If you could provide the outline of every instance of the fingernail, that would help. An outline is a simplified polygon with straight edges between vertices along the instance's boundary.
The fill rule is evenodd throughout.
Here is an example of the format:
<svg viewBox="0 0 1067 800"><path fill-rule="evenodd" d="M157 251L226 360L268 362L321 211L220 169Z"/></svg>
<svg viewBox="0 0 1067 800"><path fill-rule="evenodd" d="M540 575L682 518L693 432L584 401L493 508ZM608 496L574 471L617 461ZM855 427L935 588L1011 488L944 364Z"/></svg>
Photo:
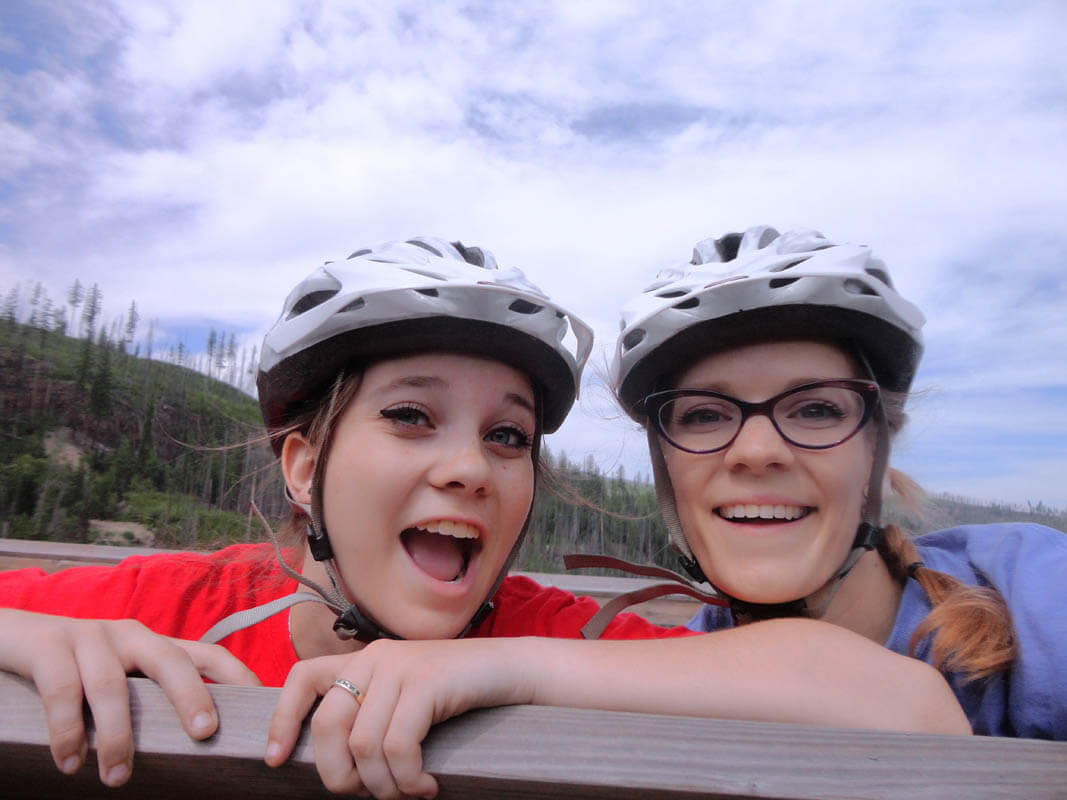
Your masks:
<svg viewBox="0 0 1067 800"><path fill-rule="evenodd" d="M130 774L130 768L125 764L119 764L109 769L106 774L105 783L110 786L118 786L127 780Z"/></svg>
<svg viewBox="0 0 1067 800"><path fill-rule="evenodd" d="M193 732L197 734L205 735L212 731L214 724L214 719L213 715L205 711L200 711L193 719L191 725Z"/></svg>
<svg viewBox="0 0 1067 800"><path fill-rule="evenodd" d="M276 762L280 760L282 749L280 743L271 740L268 744L266 751L266 761L270 763Z"/></svg>
<svg viewBox="0 0 1067 800"><path fill-rule="evenodd" d="M68 757L60 763L59 767L62 772L69 775L77 771L81 763L80 757L76 755L73 755Z"/></svg>

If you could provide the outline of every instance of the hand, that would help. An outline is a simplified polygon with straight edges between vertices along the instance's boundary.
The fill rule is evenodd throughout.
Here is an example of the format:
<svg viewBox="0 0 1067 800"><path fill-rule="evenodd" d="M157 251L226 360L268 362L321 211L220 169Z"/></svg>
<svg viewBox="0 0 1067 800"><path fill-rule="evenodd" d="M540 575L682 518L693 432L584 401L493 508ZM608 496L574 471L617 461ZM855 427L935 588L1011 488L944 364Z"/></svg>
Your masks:
<svg viewBox="0 0 1067 800"><path fill-rule="evenodd" d="M311 730L317 770L327 789L335 793L369 793L378 799L405 796L432 797L437 794L437 781L423 769L421 743L432 725L475 707L531 702L532 693L522 676L522 662L532 654L523 639L475 639L438 641L377 641L351 655L327 656L301 661L291 670L278 701L270 727L266 762L278 767L291 753L303 720L318 697L324 698L312 717ZM361 702L332 682L342 677L361 690Z"/></svg>
<svg viewBox="0 0 1067 800"><path fill-rule="evenodd" d="M201 675L219 683L259 685L259 680L244 664L220 646L168 638L155 633L135 620L82 620L0 608L0 666L34 682L43 702L53 759L62 773L73 774L84 764L88 746L83 717L83 697L88 702L96 728L96 746L101 781L108 786L121 786L131 775L134 752L126 674L138 671L157 682L172 702L189 737L203 740L214 733L218 724L217 713Z"/></svg>

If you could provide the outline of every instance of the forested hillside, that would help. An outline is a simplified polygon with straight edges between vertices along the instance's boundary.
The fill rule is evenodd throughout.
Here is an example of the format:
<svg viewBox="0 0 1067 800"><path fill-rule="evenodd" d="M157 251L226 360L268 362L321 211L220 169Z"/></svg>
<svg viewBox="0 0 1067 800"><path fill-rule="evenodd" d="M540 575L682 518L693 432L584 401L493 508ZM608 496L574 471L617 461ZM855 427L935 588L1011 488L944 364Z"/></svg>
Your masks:
<svg viewBox="0 0 1067 800"><path fill-rule="evenodd" d="M279 473L260 431L258 405L252 397L216 377L234 378L230 354L192 362L203 371L142 356L139 347L130 347L136 325L135 306L120 325L97 329L95 315L82 314L77 337L68 336L67 312L49 311L22 315L9 298L0 321L0 536L71 541L140 542L166 548L206 547L237 540L258 539L263 535L247 514L252 500L275 523L286 511ZM591 458L575 464L562 453L547 455L551 472L539 490L529 534L517 567L537 571L560 571L564 552L598 552L677 568L656 510L655 489L646 481L602 473ZM887 515L915 532L959 523L1030 519L1067 531L1067 515L1062 511L970 502L960 498L933 496L923 516L888 508Z"/></svg>

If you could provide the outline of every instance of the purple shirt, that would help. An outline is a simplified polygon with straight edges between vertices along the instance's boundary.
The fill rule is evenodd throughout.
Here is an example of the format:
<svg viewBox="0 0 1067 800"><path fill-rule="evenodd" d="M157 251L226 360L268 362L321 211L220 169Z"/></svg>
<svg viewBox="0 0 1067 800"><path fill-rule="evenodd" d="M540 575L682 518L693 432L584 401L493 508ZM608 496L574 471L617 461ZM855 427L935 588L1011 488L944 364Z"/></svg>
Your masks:
<svg viewBox="0 0 1067 800"><path fill-rule="evenodd" d="M963 526L923 535L914 541L926 566L952 575L970 585L994 586L1006 600L1015 628L1018 656L1010 669L988 679L966 683L955 672L946 675L976 734L1067 740L1067 534L1036 524L1015 523ZM931 606L917 581L907 580L895 624L886 646L896 652L907 655L912 633L929 612ZM709 631L734 625L729 609L704 605L688 624L692 630ZM917 646L915 656L930 663L929 637Z"/></svg>

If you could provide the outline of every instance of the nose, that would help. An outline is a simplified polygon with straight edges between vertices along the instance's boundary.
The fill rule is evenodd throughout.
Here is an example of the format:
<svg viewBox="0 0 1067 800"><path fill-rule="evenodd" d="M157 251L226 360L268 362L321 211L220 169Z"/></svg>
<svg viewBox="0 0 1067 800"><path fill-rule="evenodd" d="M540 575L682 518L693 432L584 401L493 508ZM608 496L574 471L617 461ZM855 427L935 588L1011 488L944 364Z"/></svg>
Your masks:
<svg viewBox="0 0 1067 800"><path fill-rule="evenodd" d="M779 433L768 416L761 414L757 414L746 419L734 440L724 451L724 464L732 470L745 470L758 475L773 469L785 467L793 463L794 454L792 449Z"/></svg>
<svg viewBox="0 0 1067 800"><path fill-rule="evenodd" d="M461 440L442 442L442 448L428 473L429 482L437 488L483 496L489 492L492 470L484 444L479 437L465 438Z"/></svg>

